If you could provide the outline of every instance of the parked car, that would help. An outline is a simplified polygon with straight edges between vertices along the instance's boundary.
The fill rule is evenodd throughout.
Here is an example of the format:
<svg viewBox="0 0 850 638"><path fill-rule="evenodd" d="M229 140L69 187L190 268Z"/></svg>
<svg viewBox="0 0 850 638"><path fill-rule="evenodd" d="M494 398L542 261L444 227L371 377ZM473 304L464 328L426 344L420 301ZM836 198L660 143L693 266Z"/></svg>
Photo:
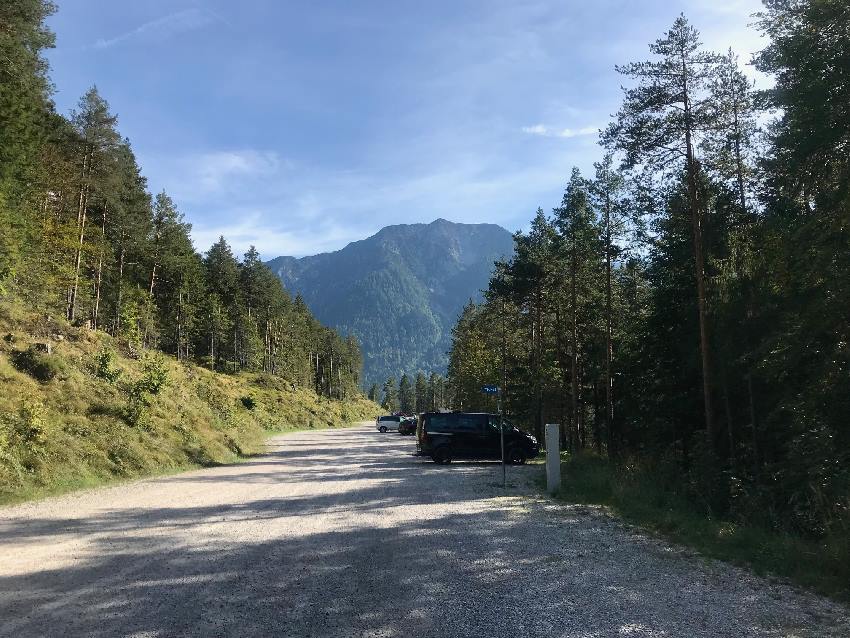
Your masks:
<svg viewBox="0 0 850 638"><path fill-rule="evenodd" d="M420 416L417 427L417 449L420 454L430 456L437 464L448 464L454 459L482 459L501 460L500 424L501 416L492 414L455 412L453 413L426 413ZM507 462L514 464L522 464L539 454L540 448L536 438L505 421L504 432L505 457Z"/></svg>
<svg viewBox="0 0 850 638"><path fill-rule="evenodd" d="M376 429L382 433L393 430L394 431L399 429L399 425L402 417L395 415L386 415L384 416L379 416L376 420Z"/></svg>
<svg viewBox="0 0 850 638"><path fill-rule="evenodd" d="M418 419L415 417L403 417L401 422L399 423L398 430L399 434L404 435L412 435L416 433Z"/></svg>

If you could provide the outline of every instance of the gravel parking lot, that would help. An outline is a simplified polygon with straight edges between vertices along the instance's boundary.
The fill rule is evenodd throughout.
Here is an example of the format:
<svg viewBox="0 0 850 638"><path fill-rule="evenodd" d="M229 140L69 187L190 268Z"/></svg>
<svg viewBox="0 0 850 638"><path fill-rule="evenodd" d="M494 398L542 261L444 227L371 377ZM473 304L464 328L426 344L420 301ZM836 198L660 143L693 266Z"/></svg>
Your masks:
<svg viewBox="0 0 850 638"><path fill-rule="evenodd" d="M32 636L547 636L570 637L645 636L717 637L850 636L850 619L847 608L729 566L704 560L627 528L604 514L587 508L558 505L537 495L529 480L541 467L509 468L509 491L501 491L499 464L463 462L441 467L413 455L414 438L374 432L374 425L362 424L358 428L293 434L272 439L268 454L243 464L187 473L0 510L0 635L18 638Z"/></svg>

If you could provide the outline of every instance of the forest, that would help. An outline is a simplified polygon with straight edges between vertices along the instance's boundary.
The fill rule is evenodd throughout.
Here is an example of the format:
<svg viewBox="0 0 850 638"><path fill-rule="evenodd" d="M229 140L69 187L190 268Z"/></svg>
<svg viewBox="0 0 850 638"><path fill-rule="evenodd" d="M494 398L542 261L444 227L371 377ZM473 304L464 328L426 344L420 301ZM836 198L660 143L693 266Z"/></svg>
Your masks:
<svg viewBox="0 0 850 638"><path fill-rule="evenodd" d="M501 385L507 412L539 433L546 422L562 424L563 445L574 454L608 458L624 472L637 467L713 516L789 532L808 538L847 538L850 524L850 109L850 6L843 0L768 0L755 25L768 39L751 64L772 79L768 88L757 90L734 51L713 52L701 45L699 31L682 15L649 49L648 59L616 67L624 84L621 108L600 135L599 160L590 176L573 169L561 201L549 212L538 209L527 231L515 234L515 257L496 266L484 303L467 305L455 328L448 375L457 409L495 410L495 402L481 393L482 383Z"/></svg>
<svg viewBox="0 0 850 638"><path fill-rule="evenodd" d="M417 414L430 411L437 411L445 409L453 403L453 397L451 387L443 375L433 372L427 376L421 371L413 375L404 372L399 381L390 376L380 388L377 384L373 384L370 388L367 395L370 400L380 404L383 409L390 413Z"/></svg>
<svg viewBox="0 0 850 638"><path fill-rule="evenodd" d="M56 40L44 22L57 8L49 0L22 0L0 4L0 299L15 301L45 315L63 317L74 326L110 333L131 356L152 349L223 372L260 371L285 378L329 398L340 399L359 393L362 358L357 342L319 324L300 297L292 300L253 247L239 259L223 237L201 255L195 250L190 235L191 228L165 191L152 196L128 140L118 130L118 119L96 87L91 88L67 117L57 112L51 98L53 89L44 53Z"/></svg>

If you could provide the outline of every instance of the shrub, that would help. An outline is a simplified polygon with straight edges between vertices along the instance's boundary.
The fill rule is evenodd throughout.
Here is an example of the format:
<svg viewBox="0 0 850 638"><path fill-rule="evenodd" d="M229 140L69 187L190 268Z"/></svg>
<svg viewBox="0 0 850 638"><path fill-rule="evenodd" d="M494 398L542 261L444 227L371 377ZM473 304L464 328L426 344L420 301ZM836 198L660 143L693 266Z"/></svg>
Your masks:
<svg viewBox="0 0 850 638"><path fill-rule="evenodd" d="M144 380L134 383L129 383L124 386L124 390L126 397L126 402L121 412L121 416L128 425L136 427L148 428L149 424L147 409L150 404L147 395L147 389Z"/></svg>
<svg viewBox="0 0 850 638"><path fill-rule="evenodd" d="M249 410L253 410L256 406L256 402L254 398L250 396L242 396L240 399L242 404L245 408Z"/></svg>
<svg viewBox="0 0 850 638"><path fill-rule="evenodd" d="M38 380L44 382L49 381L57 377L64 371L64 367L60 361L52 355L36 350L31 347L25 351L15 354L13 360L16 367L20 370L29 374Z"/></svg>
<svg viewBox="0 0 850 638"><path fill-rule="evenodd" d="M8 443L40 457L45 455L48 442L48 426L44 406L38 399L28 397L24 399L16 419L13 423L11 435L7 437Z"/></svg>
<svg viewBox="0 0 850 638"><path fill-rule="evenodd" d="M104 346L95 357L95 373L97 377L101 378L113 383L120 377L121 371L114 366L115 354L109 349Z"/></svg>
<svg viewBox="0 0 850 638"><path fill-rule="evenodd" d="M137 383L143 391L156 395L167 385L169 376L167 365L165 359L159 355L146 357L143 363L143 378Z"/></svg>

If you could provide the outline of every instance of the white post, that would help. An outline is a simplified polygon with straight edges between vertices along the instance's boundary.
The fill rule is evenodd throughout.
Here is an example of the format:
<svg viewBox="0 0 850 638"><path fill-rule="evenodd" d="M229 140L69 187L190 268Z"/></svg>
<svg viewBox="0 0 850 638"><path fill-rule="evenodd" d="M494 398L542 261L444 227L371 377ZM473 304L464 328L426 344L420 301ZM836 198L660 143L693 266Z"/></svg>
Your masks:
<svg viewBox="0 0 850 638"><path fill-rule="evenodd" d="M546 461L547 490L550 494L555 492L559 489L561 482L560 464L559 435L559 424L545 424Z"/></svg>

